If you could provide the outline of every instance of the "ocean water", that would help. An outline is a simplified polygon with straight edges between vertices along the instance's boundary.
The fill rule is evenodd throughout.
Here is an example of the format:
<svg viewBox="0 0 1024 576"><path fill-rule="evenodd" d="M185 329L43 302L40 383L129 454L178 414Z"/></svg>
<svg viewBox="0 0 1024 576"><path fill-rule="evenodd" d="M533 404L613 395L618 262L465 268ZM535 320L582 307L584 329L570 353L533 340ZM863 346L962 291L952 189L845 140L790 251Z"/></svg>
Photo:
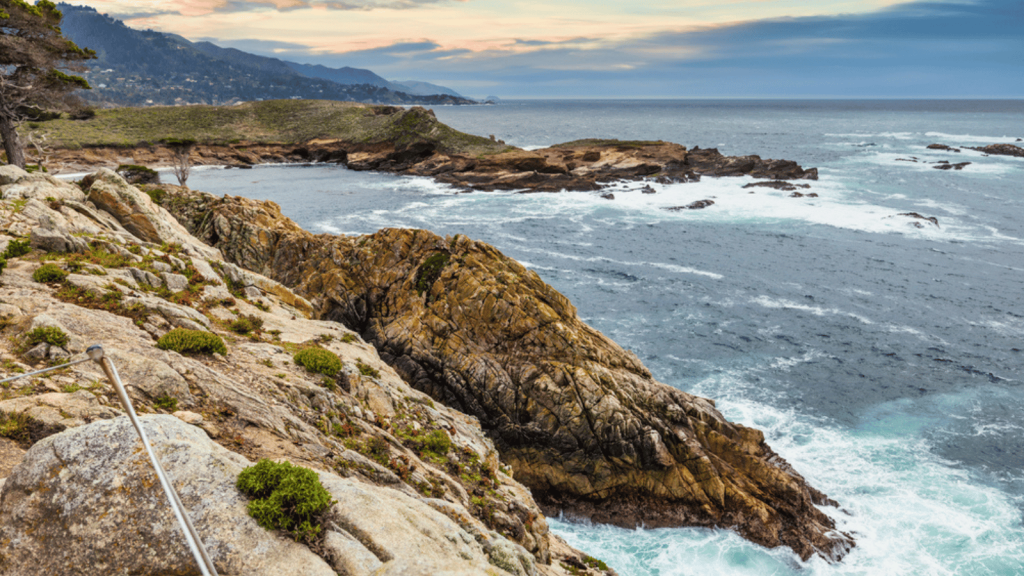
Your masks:
<svg viewBox="0 0 1024 576"><path fill-rule="evenodd" d="M726 530L617 528L552 517L552 529L575 546L604 560L624 576L739 575L1024 575L1024 159L927 150L926 145L980 146L1024 138L1024 101L726 101L514 101L495 107L437 108L438 119L466 132L495 136L520 147L540 147L584 137L666 140L739 154L790 159L821 171L810 189L818 198L796 198L768 188L742 189L751 178L706 178L700 183L653 185L657 194L641 194L639 183L612 183L613 201L594 193L460 193L422 178L351 172L335 166L300 167L264 166L249 170L197 169L188 183L195 189L274 200L300 225L315 232L362 235L386 226L415 227L487 241L533 269L573 301L584 319L636 354L667 384L715 399L728 418L765 430L768 442L811 482L841 504L841 510L825 509L859 544L841 563L801 562L789 549L763 549ZM705 210L670 212L663 209L704 199L716 201ZM938 170L925 162L972 162L961 171ZM938 226L900 214L910 212L938 218Z"/></svg>

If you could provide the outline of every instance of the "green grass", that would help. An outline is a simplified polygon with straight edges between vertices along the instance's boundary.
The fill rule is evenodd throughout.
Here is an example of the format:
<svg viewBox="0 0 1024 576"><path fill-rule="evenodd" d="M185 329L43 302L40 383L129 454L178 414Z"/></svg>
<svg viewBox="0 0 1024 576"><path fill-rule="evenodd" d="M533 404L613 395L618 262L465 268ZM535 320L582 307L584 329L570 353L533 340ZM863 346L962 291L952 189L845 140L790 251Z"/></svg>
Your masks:
<svg viewBox="0 0 1024 576"><path fill-rule="evenodd" d="M298 144L316 139L335 139L356 144L370 144L393 142L398 145L425 140L435 142L441 150L471 154L493 153L512 148L482 137L465 134L442 124L425 112L416 110L385 114L386 107L361 105L356 103L319 100L275 100L232 106L200 106L97 109L96 117L86 120L49 120L27 130L37 136L45 135L56 148L119 147L126 148L179 140L194 140L201 144L230 145L240 143Z"/></svg>

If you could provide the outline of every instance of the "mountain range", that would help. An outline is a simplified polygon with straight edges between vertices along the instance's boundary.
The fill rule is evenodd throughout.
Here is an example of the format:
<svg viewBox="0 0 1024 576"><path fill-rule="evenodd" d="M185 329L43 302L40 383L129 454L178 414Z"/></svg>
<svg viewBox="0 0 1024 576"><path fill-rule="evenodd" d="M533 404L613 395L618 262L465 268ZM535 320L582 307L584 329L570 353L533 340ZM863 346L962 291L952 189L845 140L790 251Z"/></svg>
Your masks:
<svg viewBox="0 0 1024 576"><path fill-rule="evenodd" d="M58 4L63 13L62 32L79 46L96 50L97 59L89 62L89 71L84 74L93 89L81 94L91 104L103 106L125 106L208 104L221 105L247 101L289 98L347 100L380 104L418 104L433 105L472 104L477 103L445 87L419 81L391 82L368 70L347 67L333 68L296 63L247 53L237 49L220 47L210 42L192 42L179 35L130 28L118 19L102 14L90 7Z"/></svg>

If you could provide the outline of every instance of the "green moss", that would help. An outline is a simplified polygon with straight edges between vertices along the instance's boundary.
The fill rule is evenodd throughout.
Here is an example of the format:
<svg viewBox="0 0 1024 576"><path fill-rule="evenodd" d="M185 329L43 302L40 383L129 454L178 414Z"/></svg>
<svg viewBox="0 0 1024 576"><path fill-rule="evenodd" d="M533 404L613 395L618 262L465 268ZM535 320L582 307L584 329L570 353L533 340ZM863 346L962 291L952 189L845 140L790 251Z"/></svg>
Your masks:
<svg viewBox="0 0 1024 576"><path fill-rule="evenodd" d="M225 356L227 351L224 343L220 336L206 331L177 328L162 336L157 343L158 348L166 350L173 350L183 354L191 354L200 353L207 354L218 353Z"/></svg>
<svg viewBox="0 0 1024 576"><path fill-rule="evenodd" d="M177 399L168 395L163 395L156 399L152 405L157 408L172 412L177 410L178 403Z"/></svg>
<svg viewBox="0 0 1024 576"><path fill-rule="evenodd" d="M316 542L321 535L323 517L332 503L331 495L322 485L316 473L308 469L291 465L287 462L277 463L263 458L255 465L244 469L239 475L236 485L239 490L252 499L248 506L248 511L258 524L268 530L279 529L288 532L295 540L310 543Z"/></svg>
<svg viewBox="0 0 1024 576"><path fill-rule="evenodd" d="M427 258L419 268L415 285L419 296L425 292L429 291L431 287L440 277L443 270L450 261L450 255L447 253L440 252L434 254Z"/></svg>
<svg viewBox="0 0 1024 576"><path fill-rule="evenodd" d="M50 283L63 281L67 277L68 273L54 264L47 263L35 270L32 277L34 281L42 283Z"/></svg>
<svg viewBox="0 0 1024 576"><path fill-rule="evenodd" d="M296 364L302 366L311 372L322 374L332 377L336 376L342 369L342 363L338 356L332 352L321 348L306 348L296 352L293 358Z"/></svg>
<svg viewBox="0 0 1024 576"><path fill-rule="evenodd" d="M341 342L349 344L353 343L357 341L357 339L353 334L347 333L340 338Z"/></svg>
<svg viewBox="0 0 1024 576"><path fill-rule="evenodd" d="M31 347L45 342L53 346L64 347L69 341L69 337L64 331L57 327L51 326L37 327L26 334L27 344Z"/></svg>
<svg viewBox="0 0 1024 576"><path fill-rule="evenodd" d="M0 411L0 436L11 439L23 444L30 441L30 429L31 419L27 414L23 413L6 412Z"/></svg>

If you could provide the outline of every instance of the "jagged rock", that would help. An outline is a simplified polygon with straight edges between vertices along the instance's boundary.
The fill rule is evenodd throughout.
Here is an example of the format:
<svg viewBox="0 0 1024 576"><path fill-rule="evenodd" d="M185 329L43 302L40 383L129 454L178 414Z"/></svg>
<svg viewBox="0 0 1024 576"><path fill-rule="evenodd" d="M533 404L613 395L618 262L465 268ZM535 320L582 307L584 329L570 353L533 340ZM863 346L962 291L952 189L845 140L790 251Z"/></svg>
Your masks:
<svg viewBox="0 0 1024 576"><path fill-rule="evenodd" d="M310 298L320 318L339 321L361 334L404 379L442 403L478 417L515 474L551 514L564 510L605 522L632 527L642 523L649 527L686 525L732 527L751 540L768 546L789 545L804 559L816 553L835 560L845 554L853 540L834 530L834 522L814 506L830 502L769 448L761 432L726 421L711 402L657 382L637 358L579 320L571 303L537 276L492 247L461 236L448 240L422 230L385 230L363 237L329 237L291 231L285 221L256 225L249 214L274 212L275 206L247 199L221 199L184 190L172 203L181 221L189 223L199 238L216 244L230 259L239 258ZM226 221L226 226L213 230L210 220ZM267 260L251 261L259 253Z"/></svg>
<svg viewBox="0 0 1024 576"><path fill-rule="evenodd" d="M960 152L960 150L947 145L941 144L936 143L936 144L927 145L926 149L946 151L958 153Z"/></svg>
<svg viewBox="0 0 1024 576"><path fill-rule="evenodd" d="M25 352L24 357L31 360L37 361L46 360L49 356L50 345L44 342L36 345Z"/></svg>
<svg viewBox="0 0 1024 576"><path fill-rule="evenodd" d="M197 574L197 569L134 429L125 417L80 427L43 439L31 448L9 477L0 500L0 538L5 544L5 576L48 574L54 576L97 574ZM247 500L235 487L236 477L250 462L210 441L205 433L170 416L142 416L146 431L218 569L222 575L309 576L334 576L335 572L308 548L263 529L246 513Z"/></svg>

